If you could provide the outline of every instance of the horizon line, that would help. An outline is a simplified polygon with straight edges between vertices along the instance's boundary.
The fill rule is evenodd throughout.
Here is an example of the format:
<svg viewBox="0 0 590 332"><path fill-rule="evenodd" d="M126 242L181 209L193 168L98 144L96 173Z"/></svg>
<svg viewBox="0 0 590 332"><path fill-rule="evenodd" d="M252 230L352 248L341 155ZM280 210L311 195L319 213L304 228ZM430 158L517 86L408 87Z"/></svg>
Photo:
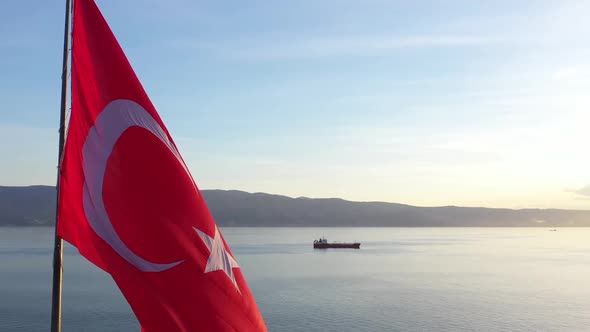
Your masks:
<svg viewBox="0 0 590 332"><path fill-rule="evenodd" d="M295 197L282 194L263 192L254 192L238 189L214 189L208 188L206 189L199 189L199 191L211 191L240 192L254 195L261 194L272 196L278 196L293 199L302 199L325 200L339 200L352 203L373 203L392 204L418 208L462 208L487 209L521 211L526 210L543 210L580 211L590 211L590 209L576 209L554 208L540 208L536 207L520 208L491 207L481 206L441 205L427 206L385 201L377 201L373 200L369 201L359 201L336 197L315 197L301 196ZM48 185L38 184L36 185L22 185L18 186L14 185L0 185L0 188L16 188L39 187L57 188L53 185Z"/></svg>

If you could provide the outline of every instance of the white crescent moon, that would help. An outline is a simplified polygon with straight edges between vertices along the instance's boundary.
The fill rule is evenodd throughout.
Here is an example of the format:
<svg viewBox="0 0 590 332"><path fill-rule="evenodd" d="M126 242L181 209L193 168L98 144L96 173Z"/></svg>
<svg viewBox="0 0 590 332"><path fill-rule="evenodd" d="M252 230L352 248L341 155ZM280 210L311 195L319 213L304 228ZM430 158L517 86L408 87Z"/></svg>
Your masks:
<svg viewBox="0 0 590 332"><path fill-rule="evenodd" d="M140 270L146 272L158 272L166 270L180 264L182 261L165 264L154 263L146 260L134 253L121 239L112 225L104 205L102 191L107 162L118 139L129 127L140 127L146 129L163 142L171 151L189 175L188 171L178 152L164 131L151 115L141 106L133 101L121 99L110 102L99 115L89 132L82 150L83 158L83 168L85 179L83 191L83 202L84 210L90 226L95 232L100 237L112 247L120 256Z"/></svg>

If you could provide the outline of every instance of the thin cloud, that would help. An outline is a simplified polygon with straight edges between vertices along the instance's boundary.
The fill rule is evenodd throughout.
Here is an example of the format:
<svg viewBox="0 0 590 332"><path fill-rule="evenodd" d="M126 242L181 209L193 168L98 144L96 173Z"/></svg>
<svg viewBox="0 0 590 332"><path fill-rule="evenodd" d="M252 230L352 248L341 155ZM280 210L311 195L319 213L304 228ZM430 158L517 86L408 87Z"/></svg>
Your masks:
<svg viewBox="0 0 590 332"><path fill-rule="evenodd" d="M585 196L586 198L590 198L590 184L578 189L570 189L566 190L566 191L574 193L581 196Z"/></svg>
<svg viewBox="0 0 590 332"><path fill-rule="evenodd" d="M344 36L295 38L291 39L287 36L264 40L232 40L211 42L188 39L174 40L169 42L171 46L184 49L190 49L209 52L240 60L277 60L353 56L357 57L368 56L381 56L402 50L468 47L488 46L499 41L495 39L482 37L462 35L425 35L421 36Z"/></svg>
<svg viewBox="0 0 590 332"><path fill-rule="evenodd" d="M447 35L439 36L420 36L398 37L387 36L375 37L343 37L315 38L269 43L252 47L238 49L232 54L241 58L255 60L264 60L298 58L313 58L347 56L374 56L385 55L395 51L407 49L416 49L462 47L469 47L485 45L495 42L491 39L469 36Z"/></svg>

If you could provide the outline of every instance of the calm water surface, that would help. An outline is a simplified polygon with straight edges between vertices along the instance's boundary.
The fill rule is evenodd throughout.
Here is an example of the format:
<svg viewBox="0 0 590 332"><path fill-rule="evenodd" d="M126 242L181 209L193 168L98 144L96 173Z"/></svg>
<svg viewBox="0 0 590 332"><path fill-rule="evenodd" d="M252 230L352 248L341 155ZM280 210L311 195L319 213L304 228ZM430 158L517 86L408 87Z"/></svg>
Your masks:
<svg viewBox="0 0 590 332"><path fill-rule="evenodd" d="M554 232L543 228L223 228L223 232L232 249L255 296L270 331L585 331L590 331L590 228L561 228ZM47 331L50 313L52 228L0 228L0 331ZM81 258L70 245L65 251L63 314L64 331L139 331L137 321L110 277ZM323 235L332 240L363 242L360 250L312 250L311 241Z"/></svg>

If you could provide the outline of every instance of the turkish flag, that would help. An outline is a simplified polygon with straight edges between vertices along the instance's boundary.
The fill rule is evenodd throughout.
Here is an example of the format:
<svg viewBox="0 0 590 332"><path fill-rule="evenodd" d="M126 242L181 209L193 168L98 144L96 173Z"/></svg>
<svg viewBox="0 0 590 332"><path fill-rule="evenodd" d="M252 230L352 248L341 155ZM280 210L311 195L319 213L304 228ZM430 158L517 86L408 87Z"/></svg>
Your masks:
<svg viewBox="0 0 590 332"><path fill-rule="evenodd" d="M122 292L145 331L266 331L266 327L238 264L222 236L172 138L141 85L118 43L93 0L76 0L74 4L72 43L72 103L65 147L60 172L58 235L78 248L79 252L91 262L110 274Z"/></svg>

